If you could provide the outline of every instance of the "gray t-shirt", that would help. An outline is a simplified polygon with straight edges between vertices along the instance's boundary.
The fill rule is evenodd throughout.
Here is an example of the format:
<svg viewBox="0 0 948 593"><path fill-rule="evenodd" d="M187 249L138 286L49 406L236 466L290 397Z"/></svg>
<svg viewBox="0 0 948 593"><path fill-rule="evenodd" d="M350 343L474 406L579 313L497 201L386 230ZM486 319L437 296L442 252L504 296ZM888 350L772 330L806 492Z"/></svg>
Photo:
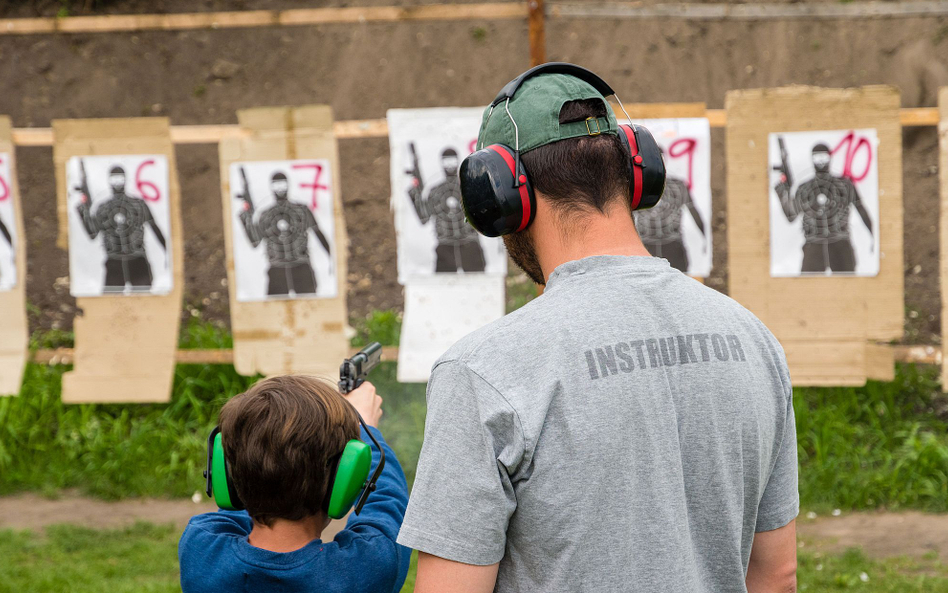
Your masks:
<svg viewBox="0 0 948 593"><path fill-rule="evenodd" d="M790 380L781 346L757 318L734 301L671 268L665 260L648 257L597 256L563 264L554 271L544 294L519 310L457 342L435 365L428 386L428 407L424 443L399 543L446 559L479 566L500 562L496 592L742 592L754 533L783 527L798 515L797 458Z"/></svg>

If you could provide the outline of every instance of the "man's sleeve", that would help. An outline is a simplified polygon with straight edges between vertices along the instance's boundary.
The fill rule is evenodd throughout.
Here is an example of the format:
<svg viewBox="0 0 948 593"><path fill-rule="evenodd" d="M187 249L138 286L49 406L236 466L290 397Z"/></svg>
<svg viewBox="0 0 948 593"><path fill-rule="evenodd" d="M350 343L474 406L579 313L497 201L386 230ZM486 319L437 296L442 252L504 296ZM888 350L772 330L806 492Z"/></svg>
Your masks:
<svg viewBox="0 0 948 593"><path fill-rule="evenodd" d="M514 410L499 392L466 365L455 360L438 364L432 372L428 387L428 407L424 441L406 516L398 538L398 543L448 560L475 565L490 565L500 561L505 553L507 524L517 505L511 477L523 457L524 443L522 428Z"/></svg>
<svg viewBox="0 0 948 593"><path fill-rule="evenodd" d="M775 461L759 504L755 532L771 531L786 525L799 514L798 474L796 432L792 393L787 373L787 404L785 420L781 431L778 431L774 448Z"/></svg>

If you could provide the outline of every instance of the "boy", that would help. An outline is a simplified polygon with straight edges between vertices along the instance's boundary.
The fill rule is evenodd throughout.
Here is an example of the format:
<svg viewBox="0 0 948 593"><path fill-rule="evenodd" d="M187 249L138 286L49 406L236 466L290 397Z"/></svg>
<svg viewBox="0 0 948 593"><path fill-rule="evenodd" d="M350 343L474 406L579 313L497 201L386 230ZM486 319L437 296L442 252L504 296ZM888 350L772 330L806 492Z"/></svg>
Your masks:
<svg viewBox="0 0 948 593"><path fill-rule="evenodd" d="M225 457L233 483L247 511L220 511L192 517L178 545L183 593L228 591L359 592L398 593L406 577L411 550L394 543L409 499L406 480L392 450L387 445L376 427L381 414L381 399L368 381L344 397L331 383L306 376L284 376L262 380L227 403L220 412L220 425ZM385 452L386 464L360 515L352 514L345 528L329 543L319 538L330 521L325 508L337 457L351 438L373 443L360 426L357 413L362 417ZM377 466L381 451L372 443L372 468Z"/></svg>

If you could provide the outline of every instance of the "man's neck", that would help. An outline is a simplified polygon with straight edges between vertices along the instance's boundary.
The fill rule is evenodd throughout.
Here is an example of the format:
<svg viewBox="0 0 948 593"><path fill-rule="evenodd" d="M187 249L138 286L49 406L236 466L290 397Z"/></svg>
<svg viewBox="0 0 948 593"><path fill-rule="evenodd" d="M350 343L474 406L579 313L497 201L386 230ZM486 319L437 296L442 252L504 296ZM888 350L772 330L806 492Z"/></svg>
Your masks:
<svg viewBox="0 0 948 593"><path fill-rule="evenodd" d="M312 541L319 538L329 521L323 514L293 521L278 518L270 528L255 521L248 540L251 545L258 548L275 552L285 553L290 552L303 548Z"/></svg>
<svg viewBox="0 0 948 593"><path fill-rule="evenodd" d="M650 256L635 228L633 219L628 207L616 200L603 215L597 212L576 223L572 232L564 233L559 226L560 222L555 216L546 216L536 221L540 224L530 230L535 236L544 236L554 238L547 241L534 241L544 276L547 280L555 268L564 263L598 255Z"/></svg>

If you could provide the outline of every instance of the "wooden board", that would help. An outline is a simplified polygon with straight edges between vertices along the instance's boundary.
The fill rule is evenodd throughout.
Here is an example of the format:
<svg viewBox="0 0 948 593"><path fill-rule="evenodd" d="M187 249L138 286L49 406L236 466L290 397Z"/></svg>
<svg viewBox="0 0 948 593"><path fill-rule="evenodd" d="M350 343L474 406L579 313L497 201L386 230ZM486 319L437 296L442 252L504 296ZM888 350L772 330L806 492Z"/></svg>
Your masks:
<svg viewBox="0 0 948 593"><path fill-rule="evenodd" d="M370 22L521 19L527 17L527 4L522 2L502 2L477 4L440 4L398 7L394 6L304 8L300 9L156 14L124 14L91 16L0 19L0 35L48 34L53 33L102 33L157 30L162 31L287 26L307 26L331 24L359 24Z"/></svg>
<svg viewBox="0 0 948 593"><path fill-rule="evenodd" d="M15 395L19 392L28 352L28 326L26 312L26 243L16 170L15 152L12 137L12 125L9 117L3 115L0 119L0 153L6 153L9 159L8 198L12 200L16 218L13 222L17 239L15 259L17 282L11 290L0 292L0 395Z"/></svg>
<svg viewBox="0 0 948 593"><path fill-rule="evenodd" d="M348 244L341 194L337 143L334 135L332 112L330 106L308 106L295 108L283 107L250 109L238 112L238 119L244 133L220 141L220 158L226 261L234 343L234 366L243 375L304 373L336 377L340 365L349 352L345 329L348 323L346 292ZM232 200L229 176L230 163L241 161L264 161L325 158L332 162L333 193L335 220L335 264L340 285L337 298L250 302L237 302L233 251Z"/></svg>
<svg viewBox="0 0 948 593"><path fill-rule="evenodd" d="M640 19L678 19L695 21L805 19L905 18L942 15L948 13L948 0L903 0L896 2L875 0L856 2L845 0L837 2L749 2L745 3L727 2L692 2L673 2L645 3L640 1L628 2L558 2L551 7L549 16L557 18Z"/></svg>
<svg viewBox="0 0 948 593"><path fill-rule="evenodd" d="M819 340L810 341L781 340L787 359L793 385L798 386L860 386L866 383L867 378L885 381L894 380L894 349L890 346L858 341Z"/></svg>
<svg viewBox="0 0 948 593"><path fill-rule="evenodd" d="M893 381L895 378L895 371L896 351L893 345L877 343L870 343L866 345L866 373L868 379L880 381Z"/></svg>
<svg viewBox="0 0 948 593"><path fill-rule="evenodd" d="M939 105L940 122L938 127L939 139L940 211L940 245L939 264L942 311L941 331L942 339L942 389L948 392L948 341L946 337L948 333L948 291L948 87L942 87L939 91L938 107Z"/></svg>
<svg viewBox="0 0 948 593"><path fill-rule="evenodd" d="M183 231L180 210L180 192L168 118L136 118L132 119L71 120L53 120L55 169L60 220L59 241L64 248L68 245L66 162L71 156L137 154L165 155L168 161L171 226L170 250L174 277L172 291L166 295L111 296L78 298L76 302L74 370L63 375L62 400L67 403L103 402L168 402L171 395L184 282Z"/></svg>
<svg viewBox="0 0 948 593"><path fill-rule="evenodd" d="M902 338L904 309L903 264L901 127L899 120L900 93L894 87L877 86L840 90L798 86L778 89L732 91L727 94L727 190L729 294L759 316L782 343L843 344L837 352L820 346L821 357L803 356L801 347L793 346L798 355L788 355L792 375L823 385L863 383L868 375L865 343ZM879 139L879 198L880 272L876 277L774 278L770 276L769 178L768 135L772 132L847 129L851 128L875 128Z"/></svg>

